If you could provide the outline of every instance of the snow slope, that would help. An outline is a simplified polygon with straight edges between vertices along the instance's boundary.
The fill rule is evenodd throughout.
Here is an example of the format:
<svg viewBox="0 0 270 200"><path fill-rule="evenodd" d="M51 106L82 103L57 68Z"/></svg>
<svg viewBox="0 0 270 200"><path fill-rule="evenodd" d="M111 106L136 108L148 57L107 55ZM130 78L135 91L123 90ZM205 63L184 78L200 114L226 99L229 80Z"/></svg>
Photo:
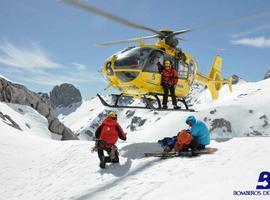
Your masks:
<svg viewBox="0 0 270 200"><path fill-rule="evenodd" d="M93 142L83 141L63 141L49 140L18 131L7 131L11 128L7 124L6 128L2 125L1 130L8 130L0 133L0 193L1 199L17 200L42 199L50 200L71 199L144 199L148 200L155 199L198 199L202 200L217 199L221 200L236 199L247 199L246 197L233 196L233 190L255 190L260 171L269 170L270 162L265 156L270 154L270 138L235 138L223 143L211 142L211 146L219 149L215 154L192 158L178 158L163 160L156 158L143 158L143 151L155 151L159 149L156 143L119 143L120 155L120 164L109 165L104 171L99 168L97 155L89 153ZM254 197L248 199L270 199L266 197Z"/></svg>
<svg viewBox="0 0 270 200"><path fill-rule="evenodd" d="M270 153L270 137L238 137L222 142L211 141L211 147L219 149L214 155L205 155L194 158L178 158L163 160L156 158L144 158L142 153L162 150L155 141L166 136L175 135L179 129L186 128L184 120L191 113L185 112L162 112L124 109L118 110L120 123L128 133L128 142L118 142L120 154L120 164L109 165L104 171L98 167L99 161L96 154L91 154L90 149L95 143L91 141L60 141L51 139L51 134L47 128L47 120L30 107L0 102L0 199L18 200L43 199L49 200L72 199L82 200L87 199L184 199L192 200L197 199L203 200L216 199L222 200L235 199L269 199L269 196L234 196L233 191L251 191L255 190L260 172L269 171L270 161L267 157ZM255 83L244 83L234 86L234 93L228 93L227 88L222 89L220 99L214 102L209 100L207 90L200 98L195 106L199 112L193 113L197 117L206 121L210 128L217 127L212 132L212 137L219 137L223 138L249 134L253 131L260 131L264 136L269 134L268 118L270 115L268 107L269 102L269 87L270 79ZM103 118L108 110L101 105L98 99L94 98L79 105L74 105L67 109L58 110L60 119L73 128L84 139L88 139ZM83 134L89 130L88 134Z"/></svg>
<svg viewBox="0 0 270 200"><path fill-rule="evenodd" d="M208 90L201 92L196 91L196 93L201 95L197 98L193 107L197 112L194 113L186 112L154 111L134 109L115 109L118 113L120 123L128 134L132 142L140 142L147 141L154 142L163 137L175 135L180 130L187 128L185 121L186 117L192 114L196 116L197 118L206 122L210 129L212 138L230 138L240 136L270 136L270 111L269 107L270 99L270 78L262 81L252 83L241 81L236 85L233 85L233 93L229 92L228 86L226 84L220 92L219 100L213 101ZM58 112L58 116L61 121L79 135L81 139L90 139L97 127L106 115L110 108L103 107L97 97L88 101L84 101L78 108L71 107ZM61 113L69 113L68 115L60 114Z"/></svg>
<svg viewBox="0 0 270 200"><path fill-rule="evenodd" d="M53 133L48 130L48 122L46 118L41 115L35 110L32 108L28 106L16 104L0 102L0 113L2 114L0 118L0 128L1 132L5 131L6 133L7 134L15 132L23 133L27 133L27 134L48 139L53 139L51 138L59 139L60 137ZM12 127L16 124L17 128L17 129ZM2 116L7 114L8 118Z"/></svg>

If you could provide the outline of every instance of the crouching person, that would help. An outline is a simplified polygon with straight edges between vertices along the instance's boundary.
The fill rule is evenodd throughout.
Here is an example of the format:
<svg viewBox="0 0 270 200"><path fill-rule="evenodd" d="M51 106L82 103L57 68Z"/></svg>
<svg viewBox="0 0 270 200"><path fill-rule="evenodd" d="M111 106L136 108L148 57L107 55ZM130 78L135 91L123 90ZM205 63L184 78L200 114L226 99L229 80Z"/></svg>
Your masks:
<svg viewBox="0 0 270 200"><path fill-rule="evenodd" d="M210 137L209 130L205 123L199 120L195 120L197 119L193 116L189 116L186 120L186 125L187 123L190 127L190 131L192 136L192 139L189 145L189 147L193 150L191 151L201 150L205 149L206 145L209 145L210 143Z"/></svg>
<svg viewBox="0 0 270 200"><path fill-rule="evenodd" d="M123 131L120 125L118 124L117 119L117 114L114 112L110 112L107 117L98 128L95 133L95 136L97 139L95 147L94 146L93 151L97 150L98 156L100 160L100 166L101 168L105 168L106 163L118 163L119 161L119 153L116 145L115 145L119 137L122 140L126 140L126 135ZM104 156L104 151L106 151L109 156Z"/></svg>

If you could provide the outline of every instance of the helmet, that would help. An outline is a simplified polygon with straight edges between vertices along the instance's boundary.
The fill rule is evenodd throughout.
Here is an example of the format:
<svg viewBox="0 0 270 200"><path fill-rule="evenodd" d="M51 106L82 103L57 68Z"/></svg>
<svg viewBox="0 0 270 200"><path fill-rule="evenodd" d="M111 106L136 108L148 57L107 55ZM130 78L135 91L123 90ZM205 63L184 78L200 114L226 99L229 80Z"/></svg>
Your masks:
<svg viewBox="0 0 270 200"><path fill-rule="evenodd" d="M171 65L171 61L169 60L164 60L164 65L166 66L170 66Z"/></svg>
<svg viewBox="0 0 270 200"><path fill-rule="evenodd" d="M115 118L116 120L117 116L116 112L112 111L108 113L108 117L113 118Z"/></svg>

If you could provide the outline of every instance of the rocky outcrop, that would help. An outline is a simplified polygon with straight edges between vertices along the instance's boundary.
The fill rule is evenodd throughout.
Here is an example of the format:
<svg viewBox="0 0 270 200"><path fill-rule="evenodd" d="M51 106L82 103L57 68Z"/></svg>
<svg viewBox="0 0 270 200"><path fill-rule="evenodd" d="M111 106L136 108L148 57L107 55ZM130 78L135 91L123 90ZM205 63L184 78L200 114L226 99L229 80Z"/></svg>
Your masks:
<svg viewBox="0 0 270 200"><path fill-rule="evenodd" d="M212 132L216 129L222 129L223 132L227 132L232 133L232 130L230 121L226 120L222 118L216 118L218 119L214 119L211 123L210 133L211 132Z"/></svg>
<svg viewBox="0 0 270 200"><path fill-rule="evenodd" d="M234 85L238 83L240 79L240 77L234 74L233 76L232 74L232 84Z"/></svg>
<svg viewBox="0 0 270 200"><path fill-rule="evenodd" d="M266 79L270 78L270 70L265 74L264 79Z"/></svg>
<svg viewBox="0 0 270 200"><path fill-rule="evenodd" d="M147 120L145 119L140 118L142 117L134 116L131 121L130 128L131 131L134 131L138 128L136 127L140 127L144 125Z"/></svg>
<svg viewBox="0 0 270 200"><path fill-rule="evenodd" d="M22 130L18 124L8 115L4 115L1 111L0 113L0 117L3 121L4 123L10 126L19 130Z"/></svg>
<svg viewBox="0 0 270 200"><path fill-rule="evenodd" d="M45 101L47 101L45 102L49 105L51 105L50 98L48 94L46 93L38 92L37 94Z"/></svg>
<svg viewBox="0 0 270 200"><path fill-rule="evenodd" d="M191 106L196 105L194 104L201 103L198 100L198 98L203 91L205 91L205 86L201 84L197 83L193 83L191 87L191 89L188 95L185 99L188 105Z"/></svg>
<svg viewBox="0 0 270 200"><path fill-rule="evenodd" d="M49 130L54 133L62 135L62 140L78 139L69 128L65 127L58 119L53 116L53 110L50 104L48 104L48 100L46 96L35 93L29 90L24 86L19 84L16 84L6 80L6 79L0 77L0 101L11 103L31 106L32 108L36 110L42 115L47 118L49 126Z"/></svg>
<svg viewBox="0 0 270 200"><path fill-rule="evenodd" d="M51 92L50 93L50 100L53 107L56 107L61 106L66 107L74 103L81 102L82 100L81 94L79 90L72 85L73 84L64 83L59 86L55 86Z"/></svg>

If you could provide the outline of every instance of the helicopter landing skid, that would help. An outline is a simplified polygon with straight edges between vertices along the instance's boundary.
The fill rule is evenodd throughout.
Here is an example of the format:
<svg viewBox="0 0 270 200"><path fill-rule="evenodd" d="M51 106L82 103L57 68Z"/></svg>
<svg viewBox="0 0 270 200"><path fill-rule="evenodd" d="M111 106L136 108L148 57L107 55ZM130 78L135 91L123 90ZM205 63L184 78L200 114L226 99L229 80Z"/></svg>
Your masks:
<svg viewBox="0 0 270 200"><path fill-rule="evenodd" d="M160 101L157 95L151 95L156 99L157 105L159 107L155 107L152 102L152 100L144 96L143 98L144 102L145 100L146 106L136 106L122 105L118 105L119 101L119 99L123 96L122 94L118 95L113 95L117 98L116 99L113 105L112 105L108 103L98 94L97 95L98 97L103 105L103 106L113 108L127 108L142 109L146 109L160 111L176 111L193 112L197 112L193 109L188 109L188 107L184 99L178 100L180 101L184 104L186 109L171 109L173 108L162 109Z"/></svg>

